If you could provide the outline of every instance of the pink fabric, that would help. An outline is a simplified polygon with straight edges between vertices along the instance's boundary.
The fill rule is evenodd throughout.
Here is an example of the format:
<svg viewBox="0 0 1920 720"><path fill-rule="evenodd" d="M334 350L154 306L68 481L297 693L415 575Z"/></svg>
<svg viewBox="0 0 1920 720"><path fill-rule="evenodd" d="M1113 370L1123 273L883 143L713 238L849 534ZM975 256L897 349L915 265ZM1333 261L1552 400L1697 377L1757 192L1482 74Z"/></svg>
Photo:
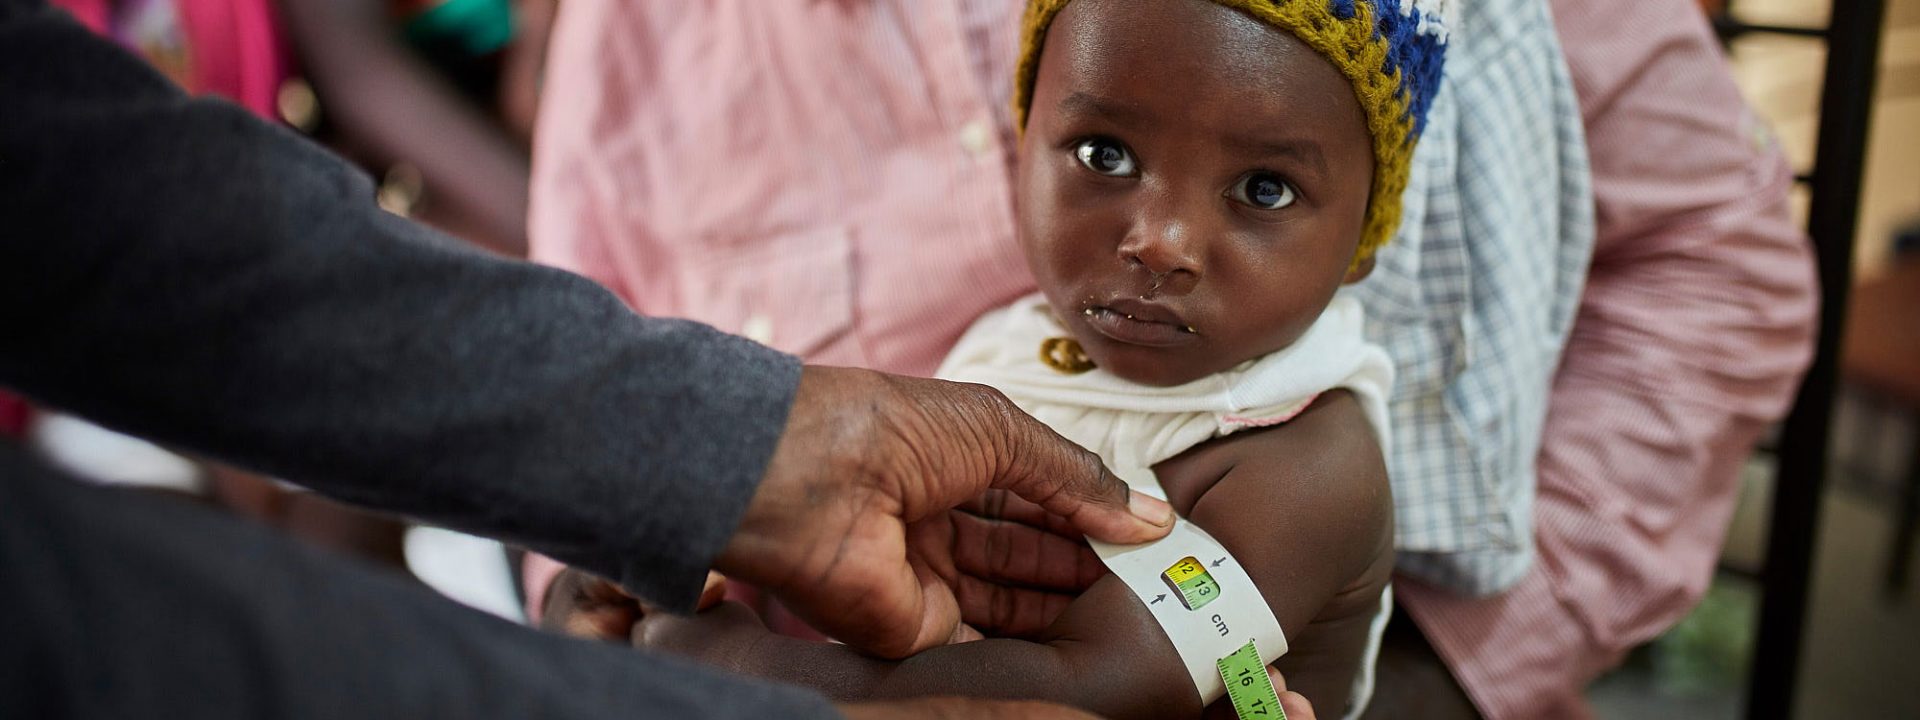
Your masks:
<svg viewBox="0 0 1920 720"><path fill-rule="evenodd" d="M277 119L277 96L282 83L289 73L286 48L273 3L267 0L174 0L190 37L195 69L195 92L215 94L225 97L265 118Z"/></svg>
<svg viewBox="0 0 1920 720"><path fill-rule="evenodd" d="M111 14L110 0L51 0L50 4L65 10L83 25L97 34L110 35L109 19Z"/></svg>
<svg viewBox="0 0 1920 720"><path fill-rule="evenodd" d="M534 553L528 553L523 561L522 568L522 582L526 592L526 612L531 623L538 624L544 616L546 594L557 576L567 566L546 556Z"/></svg>
<svg viewBox="0 0 1920 720"><path fill-rule="evenodd" d="M770 3L760 0L566 4L555 30L536 145L530 227L531 257L599 279L641 313L691 317L818 362L927 375L974 318L1035 288L1014 239L1010 170L1013 134L1008 109L1018 3L1005 0L981 7L998 11L999 22L981 22L975 2L888 0L854 3Z"/></svg>
<svg viewBox="0 0 1920 720"><path fill-rule="evenodd" d="M220 95L267 119L277 118L277 93L289 70L285 41L271 0L82 0L52 0L52 4L67 10L94 32L114 38L134 52L144 54L162 48L185 48L186 60L185 75L173 78L191 93ZM146 22L135 18L142 12L172 18L170 23ZM150 13L155 7L171 7L168 13Z"/></svg>
<svg viewBox="0 0 1920 720"><path fill-rule="evenodd" d="M1539 559L1531 573L1509 592L1487 599L1463 599L1416 581L1397 580L1396 594L1488 718L1590 717L1582 696L1583 686L1632 648L1666 630L1696 604L1710 579L1735 502L1740 468L1766 425L1784 414L1810 355L1817 297L1809 244L1788 216L1790 173L1782 154L1739 95L1706 22L1693 4L1660 0L1554 0L1556 23L1576 83L1591 150L1599 227L1594 263L1563 365L1556 377L1540 460L1536 519Z"/></svg>
<svg viewBox="0 0 1920 720"><path fill-rule="evenodd" d="M536 154L531 234L533 257L598 278L643 312L695 317L731 331L767 335L773 345L818 361L926 374L973 318L1030 290L1032 283L1013 240L1007 102L1018 0L877 0L865 3L764 3L757 0L714 0L704 3L576 3L565 6L556 34ZM1707 26L1692 4L1665 0L1554 0L1592 142L1601 235L1589 286L1555 391L1540 466L1539 565L1516 589L1489 599L1463 599L1407 579L1396 592L1489 718L1581 716L1580 687L1627 650L1669 626L1697 601L1710 574L1733 503L1737 468L1766 422L1782 413L1809 354L1814 297L1808 245L1786 216L1787 169L1731 83ZM540 599L550 574L535 560L529 567L531 598Z"/></svg>

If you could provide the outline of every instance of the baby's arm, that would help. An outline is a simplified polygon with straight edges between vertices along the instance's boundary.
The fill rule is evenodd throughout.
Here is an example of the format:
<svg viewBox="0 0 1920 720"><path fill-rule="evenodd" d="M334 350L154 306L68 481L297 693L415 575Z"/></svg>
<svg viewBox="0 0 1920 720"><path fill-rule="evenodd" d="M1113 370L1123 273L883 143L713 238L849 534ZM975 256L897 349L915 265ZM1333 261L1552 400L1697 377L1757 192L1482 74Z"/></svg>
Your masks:
<svg viewBox="0 0 1920 720"><path fill-rule="evenodd" d="M1234 436L1199 447L1156 468L1176 508L1214 535L1249 571L1294 647L1280 665L1290 684L1330 716L1338 715L1378 592L1390 570L1391 506L1381 453L1357 402L1347 393L1335 391L1286 426ZM1080 596L1036 641L993 639L940 647L897 662L865 657L843 646L807 642L769 634L742 608L727 608L691 619L651 615L634 630L636 643L681 651L738 671L816 687L841 700L947 694L1060 701L1114 718L1196 716L1199 698L1175 649L1145 607L1117 578L1108 576Z"/></svg>
<svg viewBox="0 0 1920 720"><path fill-rule="evenodd" d="M1174 505L1219 540L1246 569L1262 592L1289 640L1289 652L1276 663L1292 689L1307 696L1323 716L1339 718L1366 645L1368 630L1392 571L1392 500L1382 451L1358 401L1344 390L1326 394L1297 419L1270 431L1240 434L1201 446L1155 468Z"/></svg>

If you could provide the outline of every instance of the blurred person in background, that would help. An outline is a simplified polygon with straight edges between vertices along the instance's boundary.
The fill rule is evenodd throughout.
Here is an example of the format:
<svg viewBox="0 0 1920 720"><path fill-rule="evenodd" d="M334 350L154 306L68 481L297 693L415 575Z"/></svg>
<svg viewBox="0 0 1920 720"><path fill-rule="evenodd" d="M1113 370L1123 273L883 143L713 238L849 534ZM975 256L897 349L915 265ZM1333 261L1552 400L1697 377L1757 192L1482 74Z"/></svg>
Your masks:
<svg viewBox="0 0 1920 720"><path fill-rule="evenodd" d="M1738 470L1765 426L1783 414L1810 355L1815 297L1809 244L1786 214L1790 174L1777 144L1739 96L1699 7L1663 1L1524 0L1459 5L1483 44L1456 45L1416 167L1407 223L1360 291L1387 313L1378 331L1400 365L1392 468L1400 544L1400 618L1390 625L1372 717L1583 717L1585 683L1683 616L1704 592L1735 498ZM536 145L531 256L594 277L641 311L687 314L819 361L925 374L977 313L1033 290L1012 236L1010 99L1020 0L958 0L795 5L720 0L704 3L570 2L557 25L549 90ZM575 582L554 601L626 622L634 612ZM530 599L539 611L552 565L530 564ZM624 627L585 630L625 642ZM771 606L773 624L799 631Z"/></svg>
<svg viewBox="0 0 1920 720"><path fill-rule="evenodd" d="M86 27L136 53L188 93L223 97L264 118L278 117L278 99L284 83L290 76L288 48L272 0L54 0L52 4L68 11Z"/></svg>
<svg viewBox="0 0 1920 720"><path fill-rule="evenodd" d="M384 209L417 219L506 256L524 255L527 152L554 0L53 0L88 28L134 52L190 94L225 97L263 118L280 120L321 139L384 179L378 197ZM37 446L64 469L101 481L206 494L226 507L329 548L399 570L408 566L403 537L408 524L387 515L360 510L229 465L177 457L163 449L57 413L43 416L32 430ZM28 430L23 406L9 416L20 433Z"/></svg>
<svg viewBox="0 0 1920 720"><path fill-rule="evenodd" d="M556 0L278 0L292 47L316 100L313 113L296 113L288 118L382 178L381 205L494 251L515 257L525 256L529 145L538 100L540 76Z"/></svg>
<svg viewBox="0 0 1920 720"><path fill-rule="evenodd" d="M278 119L317 137L386 180L381 195L382 206L499 253L516 257L525 255L528 152L555 0L54 0L87 27L138 54L189 93L224 97L264 118Z"/></svg>

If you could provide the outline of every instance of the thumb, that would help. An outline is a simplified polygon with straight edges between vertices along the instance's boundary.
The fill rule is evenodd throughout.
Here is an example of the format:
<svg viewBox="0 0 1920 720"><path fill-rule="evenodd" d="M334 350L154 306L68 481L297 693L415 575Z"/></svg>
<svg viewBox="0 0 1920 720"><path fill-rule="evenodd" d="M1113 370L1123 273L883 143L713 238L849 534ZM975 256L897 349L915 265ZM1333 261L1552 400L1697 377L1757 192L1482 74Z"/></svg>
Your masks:
<svg viewBox="0 0 1920 720"><path fill-rule="evenodd" d="M1006 489L1060 517L1087 536L1107 542L1126 544L1147 542L1165 536L1174 522L1174 510L1165 501L1134 491L1104 466L1097 456L1067 440L1016 408L1006 414L1010 421L1003 426L1011 436L1003 447L1010 448L994 481L994 487Z"/></svg>
<svg viewBox="0 0 1920 720"><path fill-rule="evenodd" d="M1280 702L1283 716L1282 720L1315 720L1315 714L1309 701L1302 694L1288 691L1285 679L1276 668L1269 666L1267 670Z"/></svg>

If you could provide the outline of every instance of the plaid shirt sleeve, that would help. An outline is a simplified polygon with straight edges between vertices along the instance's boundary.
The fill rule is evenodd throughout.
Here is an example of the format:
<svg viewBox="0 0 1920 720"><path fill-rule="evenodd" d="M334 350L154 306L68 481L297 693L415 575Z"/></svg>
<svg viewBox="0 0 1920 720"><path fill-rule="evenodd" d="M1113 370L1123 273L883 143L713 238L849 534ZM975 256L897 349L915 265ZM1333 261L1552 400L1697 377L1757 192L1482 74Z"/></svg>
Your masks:
<svg viewBox="0 0 1920 720"><path fill-rule="evenodd" d="M1370 333L1399 363L1391 413L1396 435L1390 454L1401 572L1471 595L1495 592L1517 581L1531 564L1535 462L1551 379L1568 336L1593 244L1593 203L1578 104L1545 4L1536 0L1486 0L1462 5L1441 89L1416 155L1400 234L1382 253L1370 279L1355 287L1373 323Z"/></svg>
<svg viewBox="0 0 1920 720"><path fill-rule="evenodd" d="M1695 604L1708 583L1736 496L1739 470L1761 431L1784 413L1810 356L1816 297L1810 248L1787 212L1791 173L1764 125L1751 114L1725 69L1711 30L1693 5L1655 0L1554 0L1553 8L1591 147L1597 238L1588 280L1550 396L1537 463L1538 492L1533 533L1540 558L1507 592L1475 599L1436 584L1406 578L1396 594L1486 718L1580 717L1586 714L1581 688L1630 649L1669 628Z"/></svg>

